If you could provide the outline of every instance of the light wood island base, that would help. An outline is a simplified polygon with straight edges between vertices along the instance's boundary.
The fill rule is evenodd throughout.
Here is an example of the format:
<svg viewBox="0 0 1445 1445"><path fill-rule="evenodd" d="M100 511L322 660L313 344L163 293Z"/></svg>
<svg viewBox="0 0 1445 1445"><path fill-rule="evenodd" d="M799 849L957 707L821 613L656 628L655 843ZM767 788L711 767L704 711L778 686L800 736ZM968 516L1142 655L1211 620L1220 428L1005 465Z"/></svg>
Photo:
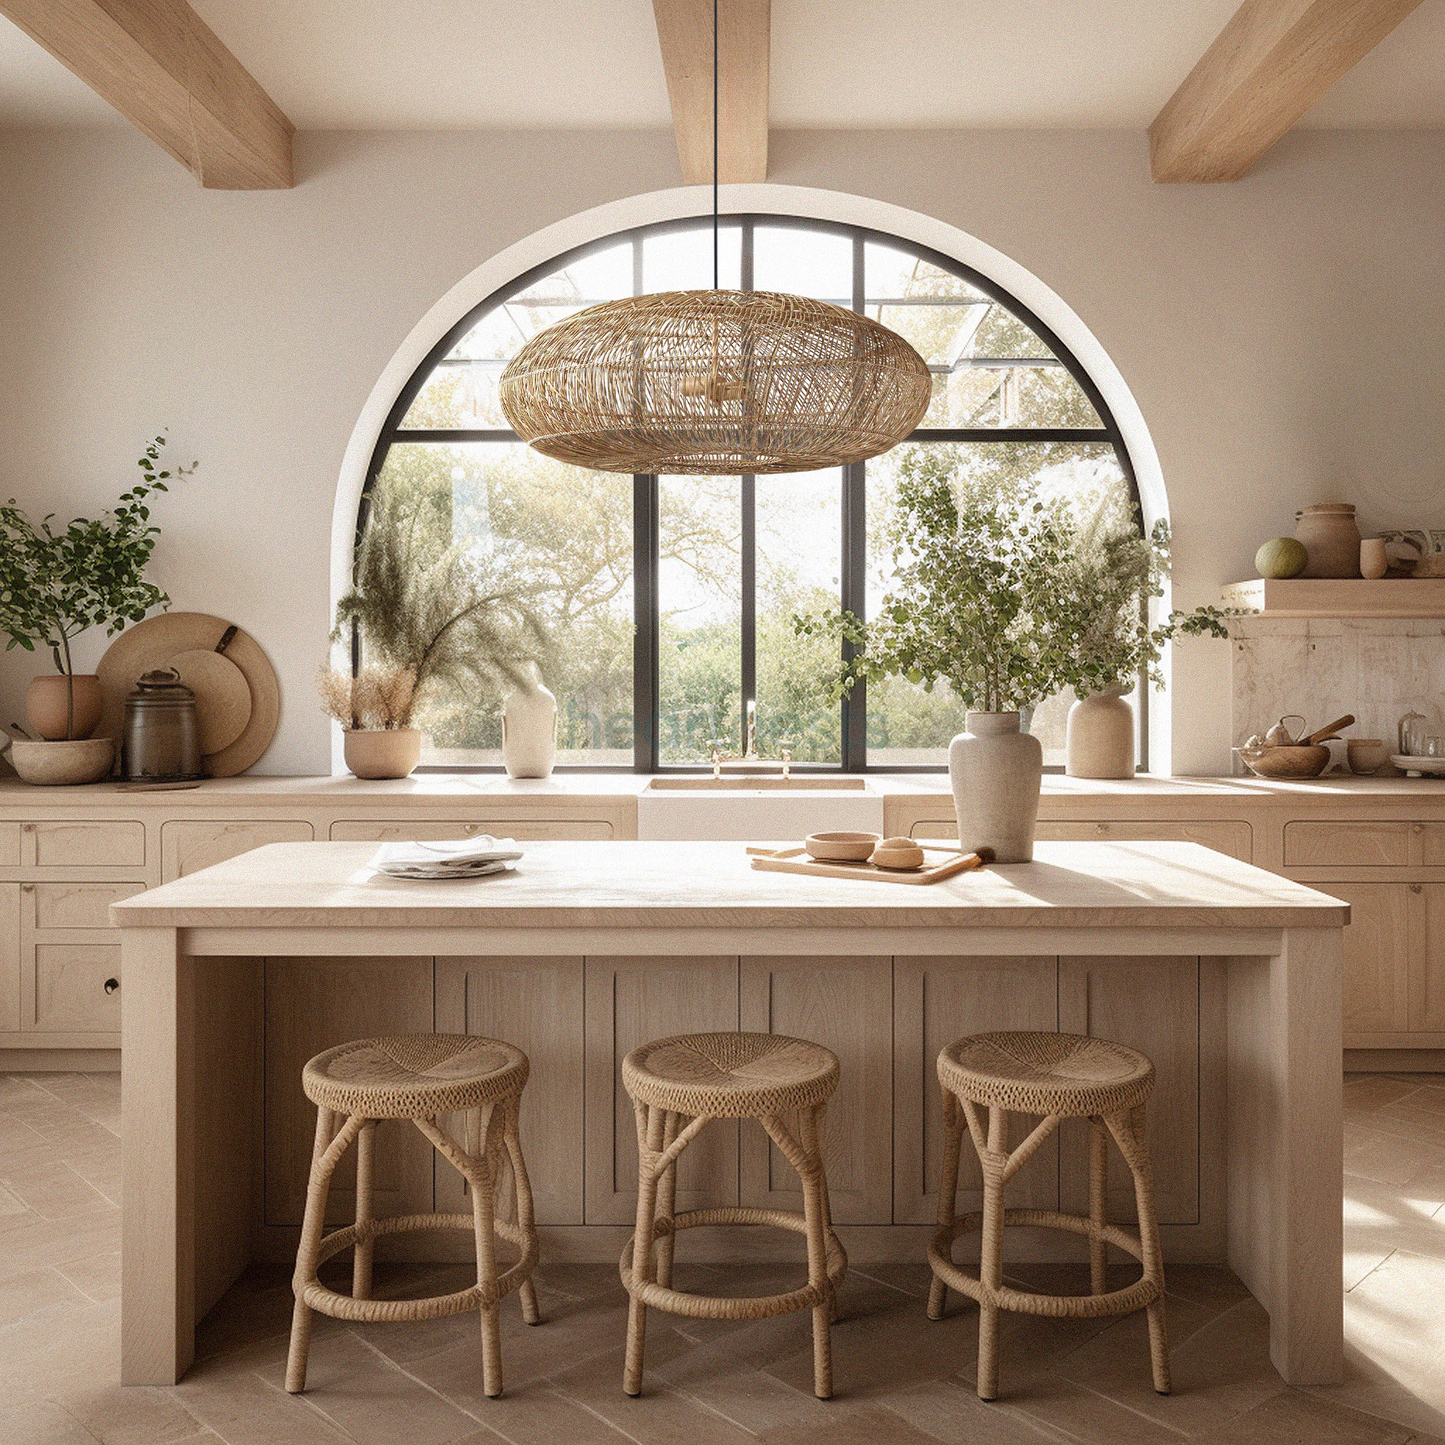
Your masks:
<svg viewBox="0 0 1445 1445"><path fill-rule="evenodd" d="M738 844L602 842L534 844L514 874L458 883L413 885L369 874L373 844L286 843L267 846L116 905L126 982L123 1015L124 1196L122 1378L132 1384L174 1383L190 1366L195 1326L252 1258L286 1260L294 1247L311 1141L298 1069L312 1051L368 1032L447 1031L508 1037L533 1061L520 1124L541 1225L542 1260L616 1260L635 1214L636 1150L632 1113L616 1075L623 1054L642 1039L691 1030L742 1029L798 1034L828 1045L843 1064L825 1148L835 1222L854 1260L925 1259L941 1128L932 1061L941 1043L986 1028L1048 1028L1117 1038L1151 1055L1159 1074L1150 1132L1165 1258L1228 1263L1271 1313L1271 1358L1290 1384L1332 1384L1342 1373L1340 1048L1341 934L1349 909L1314 890L1188 843L1040 843L1036 863L993 868L921 889L753 872ZM710 1203L797 1209L788 1165L768 1143L717 1125L683 1162L676 1207ZM1017 1204L1071 1209L1087 1191L1087 1133L1066 1131L1019 1173ZM377 1212L455 1207L428 1161L378 1140ZM778 1257L772 1232L731 1232L723 1258ZM959 1211L977 1208L977 1178L962 1178ZM695 1230L686 1245L695 1259L714 1247ZM1110 1211L1132 1220L1121 1184ZM442 1252L419 1235L408 1242L434 1259ZM338 1177L338 1218L352 1202Z"/></svg>

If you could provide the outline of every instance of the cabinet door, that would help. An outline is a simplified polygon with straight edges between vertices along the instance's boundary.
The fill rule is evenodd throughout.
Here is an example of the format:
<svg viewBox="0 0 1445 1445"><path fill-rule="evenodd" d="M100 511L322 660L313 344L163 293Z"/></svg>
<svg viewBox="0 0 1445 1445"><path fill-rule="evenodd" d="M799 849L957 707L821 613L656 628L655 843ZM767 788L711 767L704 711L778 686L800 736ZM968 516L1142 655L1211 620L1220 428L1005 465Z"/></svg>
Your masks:
<svg viewBox="0 0 1445 1445"><path fill-rule="evenodd" d="M520 1112L520 1136L539 1224L574 1225L583 1223L581 1160L583 1145L583 960L579 957L485 958L438 958L436 965L436 1031L500 1038L524 1050L532 1064ZM459 1174L440 1158L435 1163L437 1210L462 1213L470 1209ZM498 1207L505 1218L513 1219L510 1182L505 1180Z"/></svg>
<svg viewBox="0 0 1445 1445"><path fill-rule="evenodd" d="M1409 884L1410 936L1410 1028L1424 1032L1445 1033L1445 884Z"/></svg>
<svg viewBox="0 0 1445 1445"><path fill-rule="evenodd" d="M1287 823L1284 830L1284 862L1287 867L1322 866L1356 867L1367 866L1407 866L1410 861L1411 824L1401 821L1328 822L1295 820Z"/></svg>
<svg viewBox="0 0 1445 1445"><path fill-rule="evenodd" d="M264 1062L265 1222L269 1225L299 1226L304 1209L315 1128L315 1109L302 1090L301 1071L309 1057L351 1039L433 1031L433 971L431 958L276 958L266 959L264 981L265 1053ZM432 1211L432 1147L408 1121L382 1121L376 1130L375 1203L378 1215ZM333 1177L327 1220L340 1225L354 1218L355 1149L351 1149Z"/></svg>
<svg viewBox="0 0 1445 1445"><path fill-rule="evenodd" d="M1328 881L1310 885L1351 905L1351 919L1343 934L1344 951L1343 972L1344 1026L1346 1033L1394 1033L1409 1029L1411 1021L1410 991L1411 959L1409 916L1412 895L1408 884L1343 882Z"/></svg>
<svg viewBox="0 0 1445 1445"><path fill-rule="evenodd" d="M21 861L39 866L141 868L146 862L145 824L139 820L94 821L52 821L25 822L22 826L27 845Z"/></svg>
<svg viewBox="0 0 1445 1445"><path fill-rule="evenodd" d="M163 824L161 832L162 875L165 882L176 879L270 843L313 840L314 832L311 823L295 820L267 820L263 821L169 821Z"/></svg>
<svg viewBox="0 0 1445 1445"><path fill-rule="evenodd" d="M26 1025L40 1032L105 1032L118 1034L121 1026L120 944L111 943L37 942L33 948L35 973L33 1018Z"/></svg>
<svg viewBox="0 0 1445 1445"><path fill-rule="evenodd" d="M52 882L26 884L22 887L31 905L28 921L34 929L106 929L110 927L110 905L145 891L142 883Z"/></svg>
<svg viewBox="0 0 1445 1445"><path fill-rule="evenodd" d="M1059 970L1059 1026L1061 1031L1114 1040L1140 1050L1154 1062L1156 1078L1147 1118L1156 1212L1160 1224L1192 1224L1199 1220L1199 960L1176 957L1121 959L1061 958ZM1062 1209L1088 1213L1088 1131L1085 1121L1066 1121L1060 1130ZM1136 1217L1132 1177L1110 1145L1108 1207L1112 1218L1131 1221Z"/></svg>
<svg viewBox="0 0 1445 1445"><path fill-rule="evenodd" d="M20 885L13 883L0 883L0 1033L13 1032L20 1027L22 987L22 947L20 937Z"/></svg>
<svg viewBox="0 0 1445 1445"><path fill-rule="evenodd" d="M935 1222L942 1128L936 1059L941 1048L964 1035L998 1030L1054 1030L1058 1028L1057 961L1052 957L949 958L900 956L894 959L894 1223L921 1224ZM1058 1141L1049 1139L1009 1183L1009 1205L1053 1209L1058 1207ZM981 1209L981 1181L976 1154L966 1137L961 1156L957 1212ZM1030 1126L1015 1117L1013 1142L1019 1142Z"/></svg>
<svg viewBox="0 0 1445 1445"><path fill-rule="evenodd" d="M891 1062L892 965L890 957L743 958L740 969L740 1027L746 1031L785 1034L821 1043L840 1057L840 1080L826 1114L824 1151L832 1213L838 1223L887 1224L892 1214L892 1091ZM802 1210L802 1198L796 1173L760 1127L745 1124L740 1137L742 1202L752 1206Z"/></svg>
<svg viewBox="0 0 1445 1445"><path fill-rule="evenodd" d="M736 1030L739 1026L737 957L589 958L585 967L586 1099L585 1213L587 1223L635 1224L638 1159L634 1107L621 1082L620 1067L627 1052L645 1042L677 1034ZM738 1128L735 1120L711 1122L687 1148L679 1164L677 1208L683 1210L738 1203Z"/></svg>

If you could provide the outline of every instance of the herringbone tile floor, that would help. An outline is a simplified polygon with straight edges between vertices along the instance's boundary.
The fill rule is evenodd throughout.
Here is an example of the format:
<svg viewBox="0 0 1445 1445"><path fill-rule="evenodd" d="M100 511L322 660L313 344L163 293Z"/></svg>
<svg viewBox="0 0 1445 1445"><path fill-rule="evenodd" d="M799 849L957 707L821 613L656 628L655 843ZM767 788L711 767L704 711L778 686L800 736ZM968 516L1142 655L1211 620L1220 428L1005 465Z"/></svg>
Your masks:
<svg viewBox="0 0 1445 1445"><path fill-rule="evenodd" d="M1150 1389L1142 1317L1091 1322L1006 1317L1002 1401L984 1406L971 1391L976 1319L961 1308L936 1325L925 1320L926 1267L855 1268L846 1285L834 1349L839 1397L824 1404L812 1398L808 1316L719 1324L650 1315L646 1394L631 1401L620 1390L624 1300L612 1266L546 1267L540 1276L546 1324L526 1329L512 1300L504 1313L505 1398L482 1396L475 1318L359 1328L318 1320L308 1394L289 1398L281 1388L291 1301L286 1270L253 1269L202 1326L198 1364L176 1389L122 1389L117 1385L119 1106L115 1075L0 1075L0 1445L628 1445L795 1445L886 1445L1197 1442L1201 1445L1442 1445L1445 1417L1445 1079L1428 1076L1354 1076L1347 1083L1345 1288L1350 1380L1339 1390L1301 1392L1285 1387L1268 1361L1265 1314L1226 1270L1175 1267L1168 1275L1175 1395L1160 1399ZM378 1268L378 1291L418 1292L464 1276L455 1266ZM1080 1289L1079 1272L1044 1266L1011 1271L1036 1287ZM778 1288L773 1266L728 1272L726 1290ZM719 1288L721 1273L699 1265L678 1272L684 1287Z"/></svg>

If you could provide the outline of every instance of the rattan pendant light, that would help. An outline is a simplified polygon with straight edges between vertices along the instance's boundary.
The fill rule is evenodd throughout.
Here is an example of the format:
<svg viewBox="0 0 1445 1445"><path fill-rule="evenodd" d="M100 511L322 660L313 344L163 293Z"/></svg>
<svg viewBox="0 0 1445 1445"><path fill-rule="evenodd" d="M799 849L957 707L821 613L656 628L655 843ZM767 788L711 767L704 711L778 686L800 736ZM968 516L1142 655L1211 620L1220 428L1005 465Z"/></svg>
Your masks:
<svg viewBox="0 0 1445 1445"><path fill-rule="evenodd" d="M814 299L778 293L724 290L718 288L717 4L714 0L713 289L650 294L598 304L540 333L521 348L504 370L500 384L500 405L514 431L537 450L556 459L599 470L659 474L760 474L815 470L865 460L898 444L920 423L931 398L931 376L919 353L897 333L856 312Z"/></svg>

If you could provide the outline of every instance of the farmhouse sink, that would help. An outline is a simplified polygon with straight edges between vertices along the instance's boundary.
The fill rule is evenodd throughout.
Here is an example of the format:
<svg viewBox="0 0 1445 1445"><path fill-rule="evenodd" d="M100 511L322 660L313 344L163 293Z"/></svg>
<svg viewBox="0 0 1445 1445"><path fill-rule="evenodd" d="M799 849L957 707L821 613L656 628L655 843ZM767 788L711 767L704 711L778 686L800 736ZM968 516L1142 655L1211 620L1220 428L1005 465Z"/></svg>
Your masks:
<svg viewBox="0 0 1445 1445"><path fill-rule="evenodd" d="M802 774L784 778L778 775L725 775L717 779L709 774L700 776L667 776L654 778L647 786L647 791L667 792L676 791L729 792L752 791L831 791L869 792L866 779L855 775Z"/></svg>

